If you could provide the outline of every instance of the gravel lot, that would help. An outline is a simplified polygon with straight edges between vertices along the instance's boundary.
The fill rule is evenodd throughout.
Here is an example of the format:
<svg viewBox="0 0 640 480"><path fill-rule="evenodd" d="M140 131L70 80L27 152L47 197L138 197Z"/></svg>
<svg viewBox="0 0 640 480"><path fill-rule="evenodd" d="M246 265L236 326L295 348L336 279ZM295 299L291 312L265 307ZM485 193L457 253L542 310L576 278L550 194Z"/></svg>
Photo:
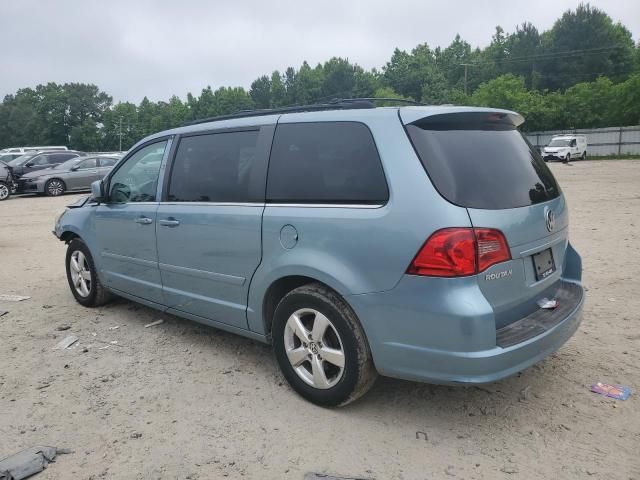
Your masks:
<svg viewBox="0 0 640 480"><path fill-rule="evenodd" d="M576 335L557 354L513 378L476 388L432 386L381 378L365 398L343 409L327 410L308 404L291 391L280 375L268 346L160 313L121 299L95 311L83 308L74 302L64 275L64 246L50 234L55 213L77 197L71 194L61 198L15 197L0 204L0 293L32 296L21 303L0 302L0 310L11 311L0 319L0 458L35 444L71 448L75 453L61 456L37 479L187 479L229 478L302 479L306 472L322 472L345 476L381 479L479 478L640 478L640 197L640 160L579 162L552 165L571 206L571 240L582 255L588 296L583 323ZM629 385L634 392L627 402L603 398L589 392L590 384L598 380ZM68 334L79 336L79 343L67 350L53 350L53 346ZM160 318L166 322L148 329L143 325Z"/></svg>

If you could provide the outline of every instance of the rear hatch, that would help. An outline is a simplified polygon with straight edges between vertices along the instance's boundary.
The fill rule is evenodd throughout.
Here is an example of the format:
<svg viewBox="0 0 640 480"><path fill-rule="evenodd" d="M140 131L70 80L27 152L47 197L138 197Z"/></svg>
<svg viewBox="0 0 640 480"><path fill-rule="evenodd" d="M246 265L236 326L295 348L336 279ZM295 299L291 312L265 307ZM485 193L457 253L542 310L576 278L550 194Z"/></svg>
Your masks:
<svg viewBox="0 0 640 480"><path fill-rule="evenodd" d="M477 275L479 286L495 312L496 328L501 328L539 309L537 302L546 296L552 298L559 285L567 242L568 212L564 197L549 168L517 128L523 121L522 117L512 112L489 109L485 111L458 108L453 111L425 116L409 109L402 109L401 115L405 128L426 171L438 192L449 202L466 208L474 228L496 229L504 233L512 259L491 266Z"/></svg>

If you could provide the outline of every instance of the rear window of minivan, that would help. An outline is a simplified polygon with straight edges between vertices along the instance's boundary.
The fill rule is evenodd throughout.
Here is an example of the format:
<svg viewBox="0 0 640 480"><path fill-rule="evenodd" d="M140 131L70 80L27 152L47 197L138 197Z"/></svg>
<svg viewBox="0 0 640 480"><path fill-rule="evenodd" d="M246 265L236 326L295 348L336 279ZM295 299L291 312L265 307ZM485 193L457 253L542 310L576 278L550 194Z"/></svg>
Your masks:
<svg viewBox="0 0 640 480"><path fill-rule="evenodd" d="M429 117L406 126L406 130L425 169L439 193L450 202L463 207L481 209L504 209L528 206L548 201L558 197L560 193L559 187L549 168L537 152L515 126L506 122L485 120L481 117L460 116L460 121L455 120L455 115L450 115L446 121Z"/></svg>

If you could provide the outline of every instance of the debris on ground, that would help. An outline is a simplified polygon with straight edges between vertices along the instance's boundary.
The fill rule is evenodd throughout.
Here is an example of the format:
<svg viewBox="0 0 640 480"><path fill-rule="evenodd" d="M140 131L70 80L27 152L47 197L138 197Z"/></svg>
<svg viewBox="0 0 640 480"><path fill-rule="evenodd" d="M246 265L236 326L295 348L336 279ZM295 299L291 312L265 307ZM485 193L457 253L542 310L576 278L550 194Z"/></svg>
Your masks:
<svg viewBox="0 0 640 480"><path fill-rule="evenodd" d="M115 326L109 327L109 330L115 330L119 328L119 326L117 325Z"/></svg>
<svg viewBox="0 0 640 480"><path fill-rule="evenodd" d="M558 301L554 299L549 299L545 297L546 298L539 299L537 303L540 308L545 309L555 309L558 305Z"/></svg>
<svg viewBox="0 0 640 480"><path fill-rule="evenodd" d="M54 462L56 455L61 454L72 453L69 450L46 446L37 446L26 449L15 454L0 460L0 480L19 480L24 479L42 471L47 467L49 463Z"/></svg>
<svg viewBox="0 0 640 480"><path fill-rule="evenodd" d="M617 399L621 400L625 400L629 397L631 392L629 386L616 385L612 385L600 382L599 382L591 386L591 391L598 394Z"/></svg>
<svg viewBox="0 0 640 480"><path fill-rule="evenodd" d="M0 310L0 317L4 316L4 315L9 313L8 311Z"/></svg>
<svg viewBox="0 0 640 480"><path fill-rule="evenodd" d="M529 400L530 389L530 385L528 385L520 391L519 396L519 401L522 402Z"/></svg>
<svg viewBox="0 0 640 480"><path fill-rule="evenodd" d="M79 340L77 336L71 335L69 335L59 342L54 348L54 350L65 349L69 348L72 345Z"/></svg>
<svg viewBox="0 0 640 480"><path fill-rule="evenodd" d="M70 325L64 324L62 325L60 325L57 327L56 328L57 331L63 331L68 330L72 327Z"/></svg>
<svg viewBox="0 0 640 480"><path fill-rule="evenodd" d="M0 294L0 301L14 302L18 302L30 299L32 297L28 296L24 296L9 294Z"/></svg>
<svg viewBox="0 0 640 480"><path fill-rule="evenodd" d="M147 328L162 324L165 321L162 319L160 319L145 325L144 328Z"/></svg>
<svg viewBox="0 0 640 480"><path fill-rule="evenodd" d="M324 474L310 472L305 474L304 480L372 480L371 478L367 479L363 477L346 477L336 476Z"/></svg>

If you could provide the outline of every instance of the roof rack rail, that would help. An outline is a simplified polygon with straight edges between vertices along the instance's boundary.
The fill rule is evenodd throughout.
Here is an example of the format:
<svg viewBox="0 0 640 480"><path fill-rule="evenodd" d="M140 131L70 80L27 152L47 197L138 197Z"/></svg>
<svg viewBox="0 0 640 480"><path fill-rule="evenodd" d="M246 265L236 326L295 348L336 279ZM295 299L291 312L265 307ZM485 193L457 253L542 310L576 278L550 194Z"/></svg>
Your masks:
<svg viewBox="0 0 640 480"><path fill-rule="evenodd" d="M391 102L400 103L417 106L427 106L427 104L408 99L395 98L387 97L363 97L359 98L351 98L335 99L328 103L336 102L340 103L357 102L361 101L364 102L369 102L373 103L378 102Z"/></svg>
<svg viewBox="0 0 640 480"><path fill-rule="evenodd" d="M375 102L382 101L390 101L415 105L426 105L421 103L410 100L389 98L353 98L341 99L337 98L325 103L321 103L305 105L297 105L266 109L243 110L230 114L217 116L194 120L184 123L183 126L187 126L216 121L259 116L290 113L315 111L345 109L366 109L375 108Z"/></svg>

